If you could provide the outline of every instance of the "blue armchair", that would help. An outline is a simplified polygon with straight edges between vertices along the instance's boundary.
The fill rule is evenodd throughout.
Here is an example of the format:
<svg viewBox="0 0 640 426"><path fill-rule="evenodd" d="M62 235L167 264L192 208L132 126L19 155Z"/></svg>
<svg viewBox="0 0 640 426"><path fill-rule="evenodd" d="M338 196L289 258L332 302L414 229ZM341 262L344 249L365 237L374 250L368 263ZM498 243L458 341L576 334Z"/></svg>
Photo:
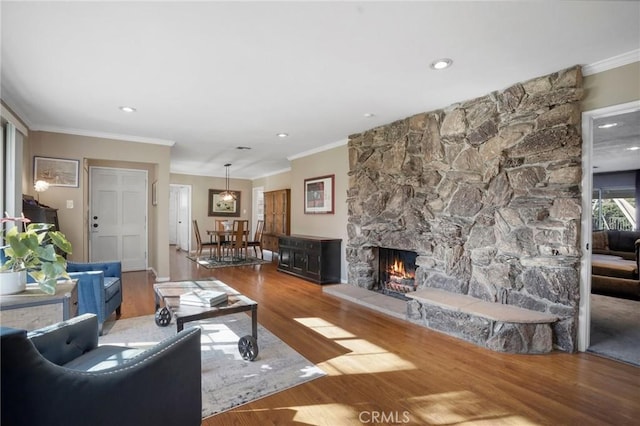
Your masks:
<svg viewBox="0 0 640 426"><path fill-rule="evenodd" d="M118 318L121 314L121 307L123 299L122 291L121 266L121 262L107 262L85 263L67 262L67 271L72 279L78 279L78 302L79 310L78 314L91 313L95 314L98 320L100 336L102 333L102 327L107 318L115 311Z"/></svg>
<svg viewBox="0 0 640 426"><path fill-rule="evenodd" d="M96 315L87 314L28 333L24 330L0 327L0 387L0 423L4 426L28 425L33 426L63 425L68 426L156 425L171 426L193 426L201 424L202 409L201 388L201 348L199 328L188 328L147 350L109 345L98 346L98 324Z"/></svg>

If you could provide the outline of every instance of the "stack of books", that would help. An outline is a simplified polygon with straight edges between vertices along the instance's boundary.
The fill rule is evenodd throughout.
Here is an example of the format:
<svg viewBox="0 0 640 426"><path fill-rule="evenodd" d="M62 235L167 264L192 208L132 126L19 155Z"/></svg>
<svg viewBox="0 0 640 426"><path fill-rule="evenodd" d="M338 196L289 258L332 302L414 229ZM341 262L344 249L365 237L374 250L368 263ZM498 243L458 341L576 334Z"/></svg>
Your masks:
<svg viewBox="0 0 640 426"><path fill-rule="evenodd" d="M227 301L227 295L225 292L212 290L193 290L193 291L180 295L180 304L184 305L206 307L212 307L218 305Z"/></svg>

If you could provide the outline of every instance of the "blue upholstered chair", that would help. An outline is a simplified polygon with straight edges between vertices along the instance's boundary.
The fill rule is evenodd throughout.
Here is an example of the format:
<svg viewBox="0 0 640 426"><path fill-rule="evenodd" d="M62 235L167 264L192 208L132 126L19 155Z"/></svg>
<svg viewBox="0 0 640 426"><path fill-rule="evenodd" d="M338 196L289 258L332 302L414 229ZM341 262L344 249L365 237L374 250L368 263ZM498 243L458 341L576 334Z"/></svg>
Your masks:
<svg viewBox="0 0 640 426"><path fill-rule="evenodd" d="M94 314L85 314L60 323L28 333L24 330L0 327L0 386L0 423L4 426L28 425L33 426L63 425L68 426L156 425L171 426L193 426L201 424L202 409L201 386L201 348L199 328L188 328L147 350L109 345L98 346L98 321Z"/></svg>
<svg viewBox="0 0 640 426"><path fill-rule="evenodd" d="M67 271L72 279L78 279L78 292L79 314L92 313L96 315L98 320L100 334L102 334L102 327L107 318L115 311L118 318L121 313L121 306L123 298L122 291L121 266L121 262L105 262L87 263L67 262Z"/></svg>

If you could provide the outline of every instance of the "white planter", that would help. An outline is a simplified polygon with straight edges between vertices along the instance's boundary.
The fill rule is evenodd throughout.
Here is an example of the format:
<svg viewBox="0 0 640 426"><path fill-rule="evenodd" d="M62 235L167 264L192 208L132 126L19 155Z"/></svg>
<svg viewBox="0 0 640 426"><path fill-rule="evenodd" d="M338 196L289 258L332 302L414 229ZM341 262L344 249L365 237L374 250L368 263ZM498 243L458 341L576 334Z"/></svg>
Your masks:
<svg viewBox="0 0 640 426"><path fill-rule="evenodd" d="M0 272L0 295L7 295L16 294L22 292L26 289L26 283L27 279L26 275L26 271L20 271L18 272Z"/></svg>

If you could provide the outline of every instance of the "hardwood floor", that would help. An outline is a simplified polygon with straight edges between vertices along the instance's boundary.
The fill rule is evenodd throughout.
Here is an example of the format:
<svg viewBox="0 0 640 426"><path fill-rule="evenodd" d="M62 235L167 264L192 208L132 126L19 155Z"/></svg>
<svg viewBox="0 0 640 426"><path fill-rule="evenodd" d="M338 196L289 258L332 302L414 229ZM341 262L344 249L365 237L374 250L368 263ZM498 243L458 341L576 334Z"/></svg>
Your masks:
<svg viewBox="0 0 640 426"><path fill-rule="evenodd" d="M259 302L259 322L301 354L327 372L327 376L203 420L203 425L320 425L397 424L448 425L454 424L599 425L636 425L640 417L640 368L585 353L571 354L557 352L547 355L507 355L494 352L385 315L323 293L322 287L277 271L275 264L208 270L187 259L185 253L171 249L171 280L211 277L217 278ZM123 318L153 313L153 275L146 272L124 273L124 293Z"/></svg>

